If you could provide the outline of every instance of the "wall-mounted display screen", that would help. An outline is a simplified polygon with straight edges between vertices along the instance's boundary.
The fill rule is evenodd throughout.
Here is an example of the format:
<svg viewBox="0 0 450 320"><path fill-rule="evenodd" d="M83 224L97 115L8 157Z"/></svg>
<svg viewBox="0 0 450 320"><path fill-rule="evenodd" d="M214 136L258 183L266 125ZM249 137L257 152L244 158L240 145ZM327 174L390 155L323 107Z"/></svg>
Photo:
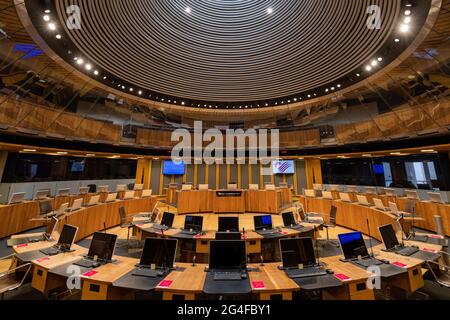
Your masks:
<svg viewBox="0 0 450 320"><path fill-rule="evenodd" d="M83 162L74 162L72 163L71 172L74 173L80 173L84 171L85 163Z"/></svg>
<svg viewBox="0 0 450 320"><path fill-rule="evenodd" d="M177 162L166 160L163 164L163 175L184 175L185 173L185 164L183 161Z"/></svg>
<svg viewBox="0 0 450 320"><path fill-rule="evenodd" d="M295 172L295 168L294 161L274 161L272 164L273 175L274 174L294 174Z"/></svg>

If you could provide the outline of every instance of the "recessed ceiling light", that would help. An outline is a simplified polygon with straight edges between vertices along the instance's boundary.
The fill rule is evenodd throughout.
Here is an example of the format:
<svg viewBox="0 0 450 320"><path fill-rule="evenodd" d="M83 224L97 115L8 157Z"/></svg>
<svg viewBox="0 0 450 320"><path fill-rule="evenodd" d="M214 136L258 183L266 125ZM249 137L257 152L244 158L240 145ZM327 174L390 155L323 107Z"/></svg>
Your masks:
<svg viewBox="0 0 450 320"><path fill-rule="evenodd" d="M137 93L140 95L142 95L143 92L141 90Z"/></svg>
<svg viewBox="0 0 450 320"><path fill-rule="evenodd" d="M411 11L409 10L407 10L403 13L407 16L411 15Z"/></svg>
<svg viewBox="0 0 450 320"><path fill-rule="evenodd" d="M394 41L397 43L400 42L400 39L396 38Z"/></svg>
<svg viewBox="0 0 450 320"><path fill-rule="evenodd" d="M43 18L43 20L47 22L50 21L50 16L46 15L44 15Z"/></svg>
<svg viewBox="0 0 450 320"><path fill-rule="evenodd" d="M185 10L186 13L191 13L192 9L190 7L186 7Z"/></svg>
<svg viewBox="0 0 450 320"><path fill-rule="evenodd" d="M267 10L268 15L269 14L272 14L273 12L273 8L269 7Z"/></svg>
<svg viewBox="0 0 450 320"><path fill-rule="evenodd" d="M374 67L378 65L378 61L377 60L373 60L371 63L372 66Z"/></svg>
<svg viewBox="0 0 450 320"><path fill-rule="evenodd" d="M59 34L57 34L56 36L56 40L57 38L58 40L62 38L63 37Z"/></svg>
<svg viewBox="0 0 450 320"><path fill-rule="evenodd" d="M400 27L400 31L404 33L408 32L410 28L409 27L407 24L402 24Z"/></svg>
<svg viewBox="0 0 450 320"><path fill-rule="evenodd" d="M377 61L378 60L380 62L384 61L383 60L383 58L382 57L378 57Z"/></svg>
<svg viewBox="0 0 450 320"><path fill-rule="evenodd" d="M57 152L58 155L66 155L69 153L67 152Z"/></svg>
<svg viewBox="0 0 450 320"><path fill-rule="evenodd" d="M53 23L49 23L48 26L49 29L53 31L56 30L56 25Z"/></svg>
<svg viewBox="0 0 450 320"><path fill-rule="evenodd" d="M96 69L94 72L94 75L98 75L99 73L98 69L97 71Z"/></svg>
<svg viewBox="0 0 450 320"><path fill-rule="evenodd" d="M86 70L90 71L92 69L92 65L90 64L86 64L85 69L86 67Z"/></svg>
<svg viewBox="0 0 450 320"><path fill-rule="evenodd" d="M84 61L83 59L78 59L76 60L78 65L82 65Z"/></svg>
<svg viewBox="0 0 450 320"><path fill-rule="evenodd" d="M404 19L404 23L406 24L410 24L411 22L411 17L407 17Z"/></svg>
<svg viewBox="0 0 450 320"><path fill-rule="evenodd" d="M372 69L373 68L369 65L367 65L366 68L367 71L371 71Z"/></svg>
<svg viewBox="0 0 450 320"><path fill-rule="evenodd" d="M23 152L35 152L38 150L34 149L23 149Z"/></svg>
<svg viewBox="0 0 450 320"><path fill-rule="evenodd" d="M52 12L48 9L44 11L44 12L48 14Z"/></svg>

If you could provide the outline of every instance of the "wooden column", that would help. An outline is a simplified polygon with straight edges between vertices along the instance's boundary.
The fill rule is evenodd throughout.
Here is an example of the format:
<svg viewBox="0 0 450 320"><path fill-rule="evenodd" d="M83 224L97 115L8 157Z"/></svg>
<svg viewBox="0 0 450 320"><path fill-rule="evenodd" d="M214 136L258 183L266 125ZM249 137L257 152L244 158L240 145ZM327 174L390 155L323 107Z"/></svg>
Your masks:
<svg viewBox="0 0 450 320"><path fill-rule="evenodd" d="M321 164L321 160L319 159L307 159L306 162L306 168L307 188L309 189L313 189L313 185L316 184L323 184L322 175Z"/></svg>

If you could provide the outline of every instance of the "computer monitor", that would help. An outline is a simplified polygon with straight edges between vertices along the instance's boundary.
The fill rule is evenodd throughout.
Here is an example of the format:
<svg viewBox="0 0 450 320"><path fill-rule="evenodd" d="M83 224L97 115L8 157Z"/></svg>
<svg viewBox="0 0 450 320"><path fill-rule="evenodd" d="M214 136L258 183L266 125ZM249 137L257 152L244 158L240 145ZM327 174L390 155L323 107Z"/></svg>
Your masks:
<svg viewBox="0 0 450 320"><path fill-rule="evenodd" d="M106 199L105 198L105 203L113 202L117 199L118 193L116 192L114 193L109 193Z"/></svg>
<svg viewBox="0 0 450 320"><path fill-rule="evenodd" d="M203 217L199 216L186 216L185 219L184 229L187 230L191 230L198 231L198 232L202 231L203 221Z"/></svg>
<svg viewBox="0 0 450 320"><path fill-rule="evenodd" d="M285 268L297 268L301 265L307 266L311 266L316 264L316 258L312 238L298 238L294 239L280 239L280 248L283 266Z"/></svg>
<svg viewBox="0 0 450 320"><path fill-rule="evenodd" d="M417 190L405 190L406 197L409 199L416 200L420 200L419 195Z"/></svg>
<svg viewBox="0 0 450 320"><path fill-rule="evenodd" d="M107 185L101 185L103 186L99 186L99 193L108 193L109 191L109 186Z"/></svg>
<svg viewBox="0 0 450 320"><path fill-rule="evenodd" d="M391 188L384 188L385 194L388 196L396 197L397 195L396 190Z"/></svg>
<svg viewBox="0 0 450 320"><path fill-rule="evenodd" d="M381 199L375 198L373 198L373 201L376 209L383 210L381 211L386 211L386 208L383 203Z"/></svg>
<svg viewBox="0 0 450 320"><path fill-rule="evenodd" d="M192 189L192 185L188 184L184 184L183 186L182 184L182 191L191 191Z"/></svg>
<svg viewBox="0 0 450 320"><path fill-rule="evenodd" d="M126 191L123 199L125 200L129 200L134 198L135 196L135 191L131 190L132 191Z"/></svg>
<svg viewBox="0 0 450 320"><path fill-rule="evenodd" d="M344 202L352 202L352 201L350 197L349 193L345 193L341 192L339 193L340 199Z"/></svg>
<svg viewBox="0 0 450 320"><path fill-rule="evenodd" d="M69 251L74 242L78 231L78 227L73 226L66 224L63 228L58 241L57 245Z"/></svg>
<svg viewBox="0 0 450 320"><path fill-rule="evenodd" d="M257 184L250 184L249 186L249 190L258 191L259 189L259 185Z"/></svg>
<svg viewBox="0 0 450 320"><path fill-rule="evenodd" d="M398 208L397 204L393 202L389 202L389 208L392 214L397 215L395 216L400 216L401 214L398 209Z"/></svg>
<svg viewBox="0 0 450 320"><path fill-rule="evenodd" d="M322 191L322 196L324 199L333 200L333 195L331 191Z"/></svg>
<svg viewBox="0 0 450 320"><path fill-rule="evenodd" d="M369 256L368 251L361 232L351 232L353 233L340 234L338 236L341 247L342 252L346 260L356 259L360 256L365 257Z"/></svg>
<svg viewBox="0 0 450 320"><path fill-rule="evenodd" d="M81 198L74 200L74 201L71 208L70 207L69 211L73 211L77 210L81 208L83 203L83 198Z"/></svg>
<svg viewBox="0 0 450 320"><path fill-rule="evenodd" d="M127 189L127 185L125 184L118 184L116 187L116 192L126 191Z"/></svg>
<svg viewBox="0 0 450 320"><path fill-rule="evenodd" d="M46 234L46 235L51 238L57 230L59 222L59 219L57 217L53 216L48 226L47 231L51 231Z"/></svg>
<svg viewBox="0 0 450 320"><path fill-rule="evenodd" d="M57 193L59 197L60 196L61 197L66 196L70 196L70 188L66 188L64 189L59 189Z"/></svg>
<svg viewBox="0 0 450 320"><path fill-rule="evenodd" d="M379 231L380 233L386 248L388 250L392 249L399 245L399 242L393 227L391 224L379 227Z"/></svg>
<svg viewBox="0 0 450 320"><path fill-rule="evenodd" d="M144 185L142 184L135 184L133 190L135 191L139 191L143 190Z"/></svg>
<svg viewBox="0 0 450 320"><path fill-rule="evenodd" d="M268 191L272 191L276 190L276 186L273 184L268 184L265 186L265 190Z"/></svg>
<svg viewBox="0 0 450 320"><path fill-rule="evenodd" d="M177 246L177 240L173 239L146 238L143 250L140 261L140 265L149 267L153 265L160 269L163 268L173 268Z"/></svg>
<svg viewBox="0 0 450 320"><path fill-rule="evenodd" d="M87 205L88 206L93 206L98 204L100 199L100 195L95 195L91 197Z"/></svg>
<svg viewBox="0 0 450 320"><path fill-rule="evenodd" d="M21 193L16 193L12 194L8 203L11 204L15 204L23 202L25 199L26 193L24 192L19 192Z"/></svg>
<svg viewBox="0 0 450 320"><path fill-rule="evenodd" d="M80 187L79 190L78 194L81 195L83 195L88 194L89 190L89 187Z"/></svg>
<svg viewBox="0 0 450 320"><path fill-rule="evenodd" d="M443 198L441 193L433 192L429 192L428 195L430 199L431 202L439 203L444 204L445 202Z"/></svg>
<svg viewBox="0 0 450 320"><path fill-rule="evenodd" d="M255 230L257 231L264 230L269 230L273 228L271 215L266 215L264 216L255 216L254 219Z"/></svg>
<svg viewBox="0 0 450 320"><path fill-rule="evenodd" d="M39 202L40 215L47 215L53 212L53 205L51 200L43 200Z"/></svg>
<svg viewBox="0 0 450 320"><path fill-rule="evenodd" d="M287 227L292 226L297 224L295 220L293 212L284 212L286 213L282 213L282 217L284 225L285 226Z"/></svg>
<svg viewBox="0 0 450 320"><path fill-rule="evenodd" d="M96 256L99 260L106 261L111 261L113 256L117 239L117 235L104 233L96 232L93 237L88 253L88 257L93 258Z"/></svg>
<svg viewBox="0 0 450 320"><path fill-rule="evenodd" d="M160 224L167 227L171 228L173 226L173 222L174 220L175 214L168 212L164 212L163 215L162 219Z"/></svg>
<svg viewBox="0 0 450 320"><path fill-rule="evenodd" d="M323 185L321 184L313 184L313 189L317 191L322 191L323 189Z"/></svg>
<svg viewBox="0 0 450 320"><path fill-rule="evenodd" d="M357 200L359 204L367 206L370 206L370 204L366 196L362 195L357 195Z"/></svg>
<svg viewBox="0 0 450 320"><path fill-rule="evenodd" d="M143 198L147 198L152 196L152 190L148 189L144 190L143 189L141 196Z"/></svg>
<svg viewBox="0 0 450 320"><path fill-rule="evenodd" d="M306 189L305 191L305 195L306 197L310 197L312 198L316 196L316 191L312 189Z"/></svg>
<svg viewBox="0 0 450 320"><path fill-rule="evenodd" d="M203 191L209 190L209 185L207 184L199 184L198 189L198 190Z"/></svg>
<svg viewBox="0 0 450 320"><path fill-rule="evenodd" d="M242 237L240 232L217 232L215 236L215 240L241 240L242 238Z"/></svg>
<svg viewBox="0 0 450 320"><path fill-rule="evenodd" d="M35 195L34 200L41 200L46 199L49 195L50 191L48 190L38 190Z"/></svg>
<svg viewBox="0 0 450 320"><path fill-rule="evenodd" d="M245 241L240 240L228 241L219 240L215 240L210 242L210 249L209 266L210 270L246 270L246 248Z"/></svg>
<svg viewBox="0 0 450 320"><path fill-rule="evenodd" d="M365 193L368 194L373 194L373 195L377 194L377 188L375 187L364 187Z"/></svg>
<svg viewBox="0 0 450 320"><path fill-rule="evenodd" d="M235 217L219 217L218 226L218 231L221 232L235 232L239 231L239 218Z"/></svg>

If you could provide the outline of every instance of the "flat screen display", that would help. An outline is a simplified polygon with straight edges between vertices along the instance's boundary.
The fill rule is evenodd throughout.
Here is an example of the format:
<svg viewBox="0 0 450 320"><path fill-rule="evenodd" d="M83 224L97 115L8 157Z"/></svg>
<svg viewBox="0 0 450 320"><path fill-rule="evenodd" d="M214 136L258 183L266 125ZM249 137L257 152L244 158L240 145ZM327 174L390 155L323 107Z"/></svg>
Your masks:
<svg viewBox="0 0 450 320"><path fill-rule="evenodd" d="M117 239L117 235L101 233L98 232L94 234L89 250L88 257L92 258L96 256L101 260L105 260L107 261L111 260L113 255Z"/></svg>
<svg viewBox="0 0 450 320"><path fill-rule="evenodd" d="M292 225L296 225L295 219L294 216L292 212L285 212L287 213L283 213L282 216L284 224L284 226L288 227Z"/></svg>
<svg viewBox="0 0 450 320"><path fill-rule="evenodd" d="M235 217L219 217L219 232L235 232L239 231L239 218Z"/></svg>
<svg viewBox="0 0 450 320"><path fill-rule="evenodd" d="M175 215L173 213L165 212L164 213L161 221L161 225L168 227L172 227Z"/></svg>
<svg viewBox="0 0 450 320"><path fill-rule="evenodd" d="M174 263L175 256L177 244L177 240L167 239L147 238L144 245L143 252L141 257L140 264L144 266L151 266L153 263L158 268L172 268Z"/></svg>
<svg viewBox="0 0 450 320"><path fill-rule="evenodd" d="M349 260L358 258L358 256L365 257L369 256L366 245L361 232L351 232L353 233L342 234L338 235L341 246L345 259Z"/></svg>
<svg viewBox="0 0 450 320"><path fill-rule="evenodd" d="M384 174L384 166L381 164L374 164L373 166L374 174Z"/></svg>
<svg viewBox="0 0 450 320"><path fill-rule="evenodd" d="M203 219L203 217L199 216L186 216L185 218L185 222L184 229L187 230L202 231Z"/></svg>
<svg viewBox="0 0 450 320"><path fill-rule="evenodd" d="M246 267L246 254L245 241L216 241L210 241L210 257L209 266L211 270L244 270Z"/></svg>
<svg viewBox="0 0 450 320"><path fill-rule="evenodd" d="M301 264L306 266L315 265L316 261L312 238L301 238L297 239L284 239L280 240L280 247L282 258L283 263L283 267L288 268L297 268Z"/></svg>
<svg viewBox="0 0 450 320"><path fill-rule="evenodd" d="M276 161L272 162L272 166L273 174L294 174L295 172L294 167L294 161L290 161Z"/></svg>
<svg viewBox="0 0 450 320"><path fill-rule="evenodd" d="M163 175L184 175L185 173L185 163L181 161L182 162L174 162L169 160L165 160L163 164Z"/></svg>
<svg viewBox="0 0 450 320"><path fill-rule="evenodd" d="M257 231L264 230L268 230L272 229L272 218L270 215L267 215L263 216L255 216L254 219L255 230Z"/></svg>
<svg viewBox="0 0 450 320"><path fill-rule="evenodd" d="M85 163L83 162L74 162L72 163L71 172L76 173L80 173L84 171Z"/></svg>

